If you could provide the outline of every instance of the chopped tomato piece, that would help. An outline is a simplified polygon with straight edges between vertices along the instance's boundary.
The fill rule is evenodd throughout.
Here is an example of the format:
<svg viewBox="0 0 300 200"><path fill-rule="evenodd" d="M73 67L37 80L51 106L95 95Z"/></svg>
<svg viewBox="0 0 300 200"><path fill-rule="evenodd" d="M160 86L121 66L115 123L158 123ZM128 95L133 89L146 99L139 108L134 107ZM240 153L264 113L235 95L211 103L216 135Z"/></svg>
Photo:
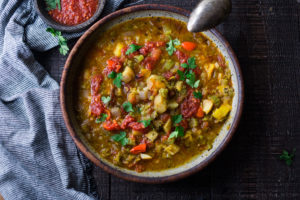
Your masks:
<svg viewBox="0 0 300 200"><path fill-rule="evenodd" d="M188 51L191 51L195 49L196 48L196 44L195 43L186 41L187 42L182 42L181 44L184 49Z"/></svg>
<svg viewBox="0 0 300 200"><path fill-rule="evenodd" d="M204 112L202 108L202 107L199 106L198 110L196 114L196 117L200 118L204 117Z"/></svg>
<svg viewBox="0 0 300 200"><path fill-rule="evenodd" d="M106 75L110 74L113 71L118 73L119 72L121 68L123 63L122 62L120 58L116 57L113 57L106 61L107 66L106 67L103 71Z"/></svg>
<svg viewBox="0 0 300 200"><path fill-rule="evenodd" d="M145 131L146 129L146 128L143 123L137 122L130 122L132 123L128 123L130 124L127 126L136 131Z"/></svg>
<svg viewBox="0 0 300 200"><path fill-rule="evenodd" d="M103 128L109 131L118 130L122 129L121 128L117 122L118 121L115 120L111 121L106 121L102 124Z"/></svg>
<svg viewBox="0 0 300 200"><path fill-rule="evenodd" d="M175 53L175 54L180 62L181 63L187 63L188 57L188 55L187 55L181 51L180 50L176 50Z"/></svg>
<svg viewBox="0 0 300 200"><path fill-rule="evenodd" d="M155 48L165 46L165 42L159 41L157 42L149 42L145 43L144 47L142 47L139 51L142 55L146 56L149 52L150 53L153 48Z"/></svg>
<svg viewBox="0 0 300 200"><path fill-rule="evenodd" d="M161 50L157 48L153 48L151 51L151 55L146 58L143 62L146 67L146 69L151 70L153 70L155 66L155 65L159 59L162 52Z"/></svg>
<svg viewBox="0 0 300 200"><path fill-rule="evenodd" d="M122 122L121 127L122 129L126 129L131 122L135 122L135 119L130 115L126 115L126 116Z"/></svg>
<svg viewBox="0 0 300 200"><path fill-rule="evenodd" d="M190 92L189 96L185 98L185 99L181 105L181 114L186 118L191 117L196 114L200 105L200 100L195 98L194 97L192 92Z"/></svg>
<svg viewBox="0 0 300 200"><path fill-rule="evenodd" d="M92 77L91 82L91 94L92 96L96 95L99 91L100 87L101 84L103 79L102 76L103 75L96 75Z"/></svg>
<svg viewBox="0 0 300 200"><path fill-rule="evenodd" d="M135 57L134 56L138 55L141 53L138 51L134 51L136 52L131 53L128 55L126 55L127 50L131 47L130 46L129 44L128 46L123 48L121 51L121 53L123 57L127 57L131 59ZM136 45L137 45L134 41L133 43L130 43Z"/></svg>
<svg viewBox="0 0 300 200"><path fill-rule="evenodd" d="M91 114L95 116L98 116L105 111L105 108L101 100L101 96L99 95L95 96L92 96L92 98L90 106Z"/></svg>
<svg viewBox="0 0 300 200"><path fill-rule="evenodd" d="M172 72L168 71L169 72L166 72L163 74L166 79L169 80L173 77L175 76Z"/></svg>
<svg viewBox="0 0 300 200"><path fill-rule="evenodd" d="M141 153L146 152L146 146L148 146L144 143L142 144L140 144L132 148L130 151L132 154L137 154Z"/></svg>

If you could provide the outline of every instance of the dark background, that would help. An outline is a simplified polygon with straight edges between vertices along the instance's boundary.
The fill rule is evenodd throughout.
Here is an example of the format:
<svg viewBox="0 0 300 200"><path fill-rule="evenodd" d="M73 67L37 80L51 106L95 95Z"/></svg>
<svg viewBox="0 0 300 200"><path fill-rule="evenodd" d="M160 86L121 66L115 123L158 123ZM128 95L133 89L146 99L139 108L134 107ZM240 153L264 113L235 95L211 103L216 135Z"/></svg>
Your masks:
<svg viewBox="0 0 300 200"><path fill-rule="evenodd" d="M240 62L245 83L245 100L243 116L235 136L226 149L215 161L202 171L188 178L177 182L160 185L149 185L125 181L111 175L94 166L93 175L96 181L99 195L101 199L124 200L176 199L180 200L197 199L264 199L300 199L300 135L300 4L300 0L232 0L233 4L232 12L229 18L216 28L228 39ZM37 53L37 59L43 64L56 80L60 80L61 73L66 57L60 55L57 48L44 53ZM154 3L167 4L191 10L196 6L198 0L147 0L142 3ZM293 165L289 167L278 158L283 149L291 150L298 147ZM121 8L137 1L125 1ZM77 40L69 41L70 47Z"/></svg>

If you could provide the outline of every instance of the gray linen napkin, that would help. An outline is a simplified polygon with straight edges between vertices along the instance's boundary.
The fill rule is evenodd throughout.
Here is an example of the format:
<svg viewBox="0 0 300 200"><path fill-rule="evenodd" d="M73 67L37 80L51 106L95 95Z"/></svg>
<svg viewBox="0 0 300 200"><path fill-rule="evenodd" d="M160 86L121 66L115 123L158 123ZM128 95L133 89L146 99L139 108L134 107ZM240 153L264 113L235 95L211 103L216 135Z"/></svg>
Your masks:
<svg viewBox="0 0 300 200"><path fill-rule="evenodd" d="M59 99L59 85L35 59L31 50L45 51L57 45L57 40L44 30L48 27L36 13L31 0L0 0L0 193L5 200L28 199L92 199L96 198L94 189L87 175L87 166L83 156L77 150L65 127L60 110ZM124 0L108 0L104 10L106 14L118 8ZM80 34L64 34L68 39L80 36Z"/></svg>

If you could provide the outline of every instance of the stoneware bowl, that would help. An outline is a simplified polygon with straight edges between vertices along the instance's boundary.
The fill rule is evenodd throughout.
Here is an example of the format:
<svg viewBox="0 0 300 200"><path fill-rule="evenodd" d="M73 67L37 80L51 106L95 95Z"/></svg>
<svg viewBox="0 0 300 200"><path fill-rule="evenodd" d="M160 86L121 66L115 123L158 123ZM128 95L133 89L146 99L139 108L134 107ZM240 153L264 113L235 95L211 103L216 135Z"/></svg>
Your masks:
<svg viewBox="0 0 300 200"><path fill-rule="evenodd" d="M156 172L147 172L137 173L137 172L121 168L112 164L101 158L87 142L83 136L76 118L74 101L75 87L78 75L82 72L82 68L81 61L86 52L96 39L100 37L102 32L115 25L128 20L136 18L154 16L169 17L186 22L188 21L189 12L179 8L162 5L143 5L126 8L113 13L107 16L96 23L80 38L70 53L65 65L61 81L60 100L64 119L68 129L74 141L79 149L96 165L102 168L106 171L121 178L132 181L148 183L162 183L181 179L201 170L214 160L228 144L236 130L241 117L244 96L243 87L243 82L240 69L239 64L235 55L228 43L214 28L203 33L216 44L224 56L229 65L232 75L232 80L235 93L233 100L232 110L230 114L229 118L214 141L212 149L206 151L202 154L195 157L184 165L174 168Z"/></svg>
<svg viewBox="0 0 300 200"><path fill-rule="evenodd" d="M34 0L34 5L35 9L44 22L48 24L51 27L57 30L63 31L66 32L78 32L83 30L90 26L100 15L102 13L106 0L99 0L98 3L98 7L94 14L91 18L84 22L80 24L71 26L64 25L59 23L52 19L50 15L48 14L47 7L45 3L45 0Z"/></svg>

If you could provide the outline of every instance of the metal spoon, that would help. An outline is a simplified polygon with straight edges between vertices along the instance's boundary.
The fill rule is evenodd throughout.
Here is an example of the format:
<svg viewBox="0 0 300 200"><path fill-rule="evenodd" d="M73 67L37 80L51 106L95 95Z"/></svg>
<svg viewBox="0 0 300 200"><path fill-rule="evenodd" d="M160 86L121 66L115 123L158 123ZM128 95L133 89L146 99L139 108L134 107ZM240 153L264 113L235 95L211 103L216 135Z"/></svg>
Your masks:
<svg viewBox="0 0 300 200"><path fill-rule="evenodd" d="M226 19L231 11L231 9L232 5L231 0L201 0L196 7L192 12L189 18L188 25L187 27L190 32L199 32L207 30L216 26L221 23L224 19Z"/></svg>

